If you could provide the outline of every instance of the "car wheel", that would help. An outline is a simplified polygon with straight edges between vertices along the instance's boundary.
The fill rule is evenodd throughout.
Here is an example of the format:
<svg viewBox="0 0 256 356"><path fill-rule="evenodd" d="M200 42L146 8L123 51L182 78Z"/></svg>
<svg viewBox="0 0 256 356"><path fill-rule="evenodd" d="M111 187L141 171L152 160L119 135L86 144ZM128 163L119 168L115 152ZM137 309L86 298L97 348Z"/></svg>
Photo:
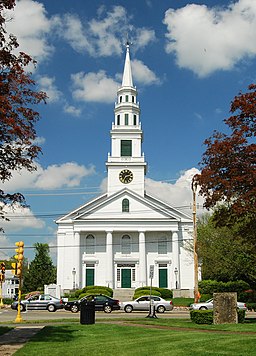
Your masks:
<svg viewBox="0 0 256 356"><path fill-rule="evenodd" d="M198 309L200 310L208 310L207 307L203 306Z"/></svg>
<svg viewBox="0 0 256 356"><path fill-rule="evenodd" d="M71 310L72 313L76 313L80 310L79 309L77 305L72 305L70 310Z"/></svg>
<svg viewBox="0 0 256 356"><path fill-rule="evenodd" d="M25 306L22 304L20 304L20 311L22 312L26 310ZM18 309L18 304L17 306L17 311Z"/></svg>
<svg viewBox="0 0 256 356"><path fill-rule="evenodd" d="M160 313L164 313L165 311L165 307L162 305L161 305L157 307L157 312Z"/></svg>
<svg viewBox="0 0 256 356"><path fill-rule="evenodd" d="M127 313L131 313L133 311L133 307L130 305L126 305L124 309L125 312Z"/></svg>
<svg viewBox="0 0 256 356"><path fill-rule="evenodd" d="M104 310L105 313L111 313L112 311L112 309L110 305L105 305L103 310Z"/></svg>
<svg viewBox="0 0 256 356"><path fill-rule="evenodd" d="M49 306L48 304L47 310L50 312L55 312L56 311L56 307L52 304L50 304Z"/></svg>

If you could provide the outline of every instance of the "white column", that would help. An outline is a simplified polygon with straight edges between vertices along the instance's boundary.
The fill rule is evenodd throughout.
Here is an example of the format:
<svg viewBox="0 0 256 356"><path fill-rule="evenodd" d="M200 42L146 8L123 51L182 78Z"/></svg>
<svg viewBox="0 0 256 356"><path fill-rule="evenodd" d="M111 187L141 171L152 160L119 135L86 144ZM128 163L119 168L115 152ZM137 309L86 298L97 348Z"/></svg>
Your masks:
<svg viewBox="0 0 256 356"><path fill-rule="evenodd" d="M75 232L74 234L73 245L73 265L71 273L72 273L72 285L73 287L73 282L75 282L75 288L80 288L81 286L81 275L82 263L80 255L80 234L79 232Z"/></svg>
<svg viewBox="0 0 256 356"><path fill-rule="evenodd" d="M174 282L173 284L173 288L175 288L176 279L177 277L177 288L179 289L181 288L180 283L180 267L179 248L179 238L178 233L179 232L175 231L173 232L172 233L172 242L173 260L173 273L172 277ZM177 276L175 276L175 270L179 272L176 272Z"/></svg>
<svg viewBox="0 0 256 356"><path fill-rule="evenodd" d="M146 273L146 254L145 235L145 231L139 231L139 258L140 282L141 286L145 286L147 282Z"/></svg>
<svg viewBox="0 0 256 356"><path fill-rule="evenodd" d="M112 232L114 231L106 231L106 246L107 262L106 277L106 281L108 285L110 288L114 288L114 282L113 263L114 263L113 258L113 237Z"/></svg>

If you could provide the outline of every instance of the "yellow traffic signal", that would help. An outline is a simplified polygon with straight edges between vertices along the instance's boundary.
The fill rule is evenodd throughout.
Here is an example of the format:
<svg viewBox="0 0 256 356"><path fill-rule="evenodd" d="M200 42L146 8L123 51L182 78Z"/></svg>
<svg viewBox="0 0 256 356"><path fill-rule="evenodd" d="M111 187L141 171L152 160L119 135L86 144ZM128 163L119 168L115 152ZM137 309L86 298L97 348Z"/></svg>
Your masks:
<svg viewBox="0 0 256 356"><path fill-rule="evenodd" d="M17 275L17 263L13 262L15 263L11 263L12 270L11 271L13 275Z"/></svg>
<svg viewBox="0 0 256 356"><path fill-rule="evenodd" d="M13 257L17 260L16 269L16 275L20 277L22 273L22 264L24 257L24 243L23 241L20 241L15 243L15 245L19 248L15 249L15 250L17 254ZM12 266L13 268L13 265Z"/></svg>

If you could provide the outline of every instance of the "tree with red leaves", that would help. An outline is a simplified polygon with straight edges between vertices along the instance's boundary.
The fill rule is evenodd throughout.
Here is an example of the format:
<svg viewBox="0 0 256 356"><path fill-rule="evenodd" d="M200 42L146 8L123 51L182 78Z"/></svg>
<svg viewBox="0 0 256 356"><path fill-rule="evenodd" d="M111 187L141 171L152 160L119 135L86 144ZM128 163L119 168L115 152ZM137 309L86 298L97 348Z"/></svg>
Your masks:
<svg viewBox="0 0 256 356"><path fill-rule="evenodd" d="M219 209L219 213L224 212L227 218L227 214L237 218L245 215L255 219L256 213L256 146L255 142L256 128L256 84L251 84L248 88L248 92L237 95L232 102L230 111L233 115L224 121L231 130L231 134L229 135L215 131L211 137L205 140L206 150L202 157L200 165L202 169L201 174L194 177L193 183L199 185L200 189L199 193L205 198L205 208L214 208L220 204L226 208ZM222 218L220 213L219 218Z"/></svg>
<svg viewBox="0 0 256 356"><path fill-rule="evenodd" d="M5 182L11 178L14 170L19 170L24 168L31 172L36 169L34 161L42 149L34 143L36 137L35 124L39 118L39 113L33 109L34 105L46 100L46 93L33 90L35 82L31 77L31 73L25 71L28 65L35 65L36 63L30 56L22 52L15 54L19 45L15 36L7 33L5 25L7 20L6 17L6 10L12 10L15 6L15 0L0 0L0 181ZM0 216L4 217L3 210L3 205L18 203L25 205L25 199L20 193L9 194L0 189Z"/></svg>

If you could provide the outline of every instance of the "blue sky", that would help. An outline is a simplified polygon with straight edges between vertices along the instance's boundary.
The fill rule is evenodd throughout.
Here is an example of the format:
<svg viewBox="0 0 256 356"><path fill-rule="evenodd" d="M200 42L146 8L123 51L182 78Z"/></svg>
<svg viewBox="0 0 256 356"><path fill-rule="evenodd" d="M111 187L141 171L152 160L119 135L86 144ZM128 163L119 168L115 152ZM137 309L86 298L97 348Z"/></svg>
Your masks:
<svg viewBox="0 0 256 356"><path fill-rule="evenodd" d="M228 117L230 102L239 91L244 91L250 83L255 82L256 44L256 2L251 0L227 1L214 0L208 1L157 0L101 1L79 0L19 0L15 9L7 15L12 19L7 24L7 30L17 36L21 50L31 54L38 62L36 70L31 68L39 89L46 91L49 97L47 105L41 105L37 108L42 116L37 126L38 140L42 147L43 153L36 162L38 170L32 174L25 172L16 172L11 180L2 186L5 190L22 192L31 208L8 211L11 221L4 224L6 233L0 237L1 248L13 246L15 241L23 238L28 248L38 241L49 243L54 257L56 228L54 220L104 191L106 176L105 164L110 147L109 131L114 117L113 113L116 90L121 81L125 55L125 43L127 35L132 42L131 53L133 80L138 89L144 138L143 148L148 164L146 186L150 193L169 202L173 207L189 208L191 201L190 179L198 170L198 163L204 150L203 141L216 130L226 130L223 119ZM33 249L27 249L27 256L33 259ZM5 253L12 255L14 251L7 249Z"/></svg>

